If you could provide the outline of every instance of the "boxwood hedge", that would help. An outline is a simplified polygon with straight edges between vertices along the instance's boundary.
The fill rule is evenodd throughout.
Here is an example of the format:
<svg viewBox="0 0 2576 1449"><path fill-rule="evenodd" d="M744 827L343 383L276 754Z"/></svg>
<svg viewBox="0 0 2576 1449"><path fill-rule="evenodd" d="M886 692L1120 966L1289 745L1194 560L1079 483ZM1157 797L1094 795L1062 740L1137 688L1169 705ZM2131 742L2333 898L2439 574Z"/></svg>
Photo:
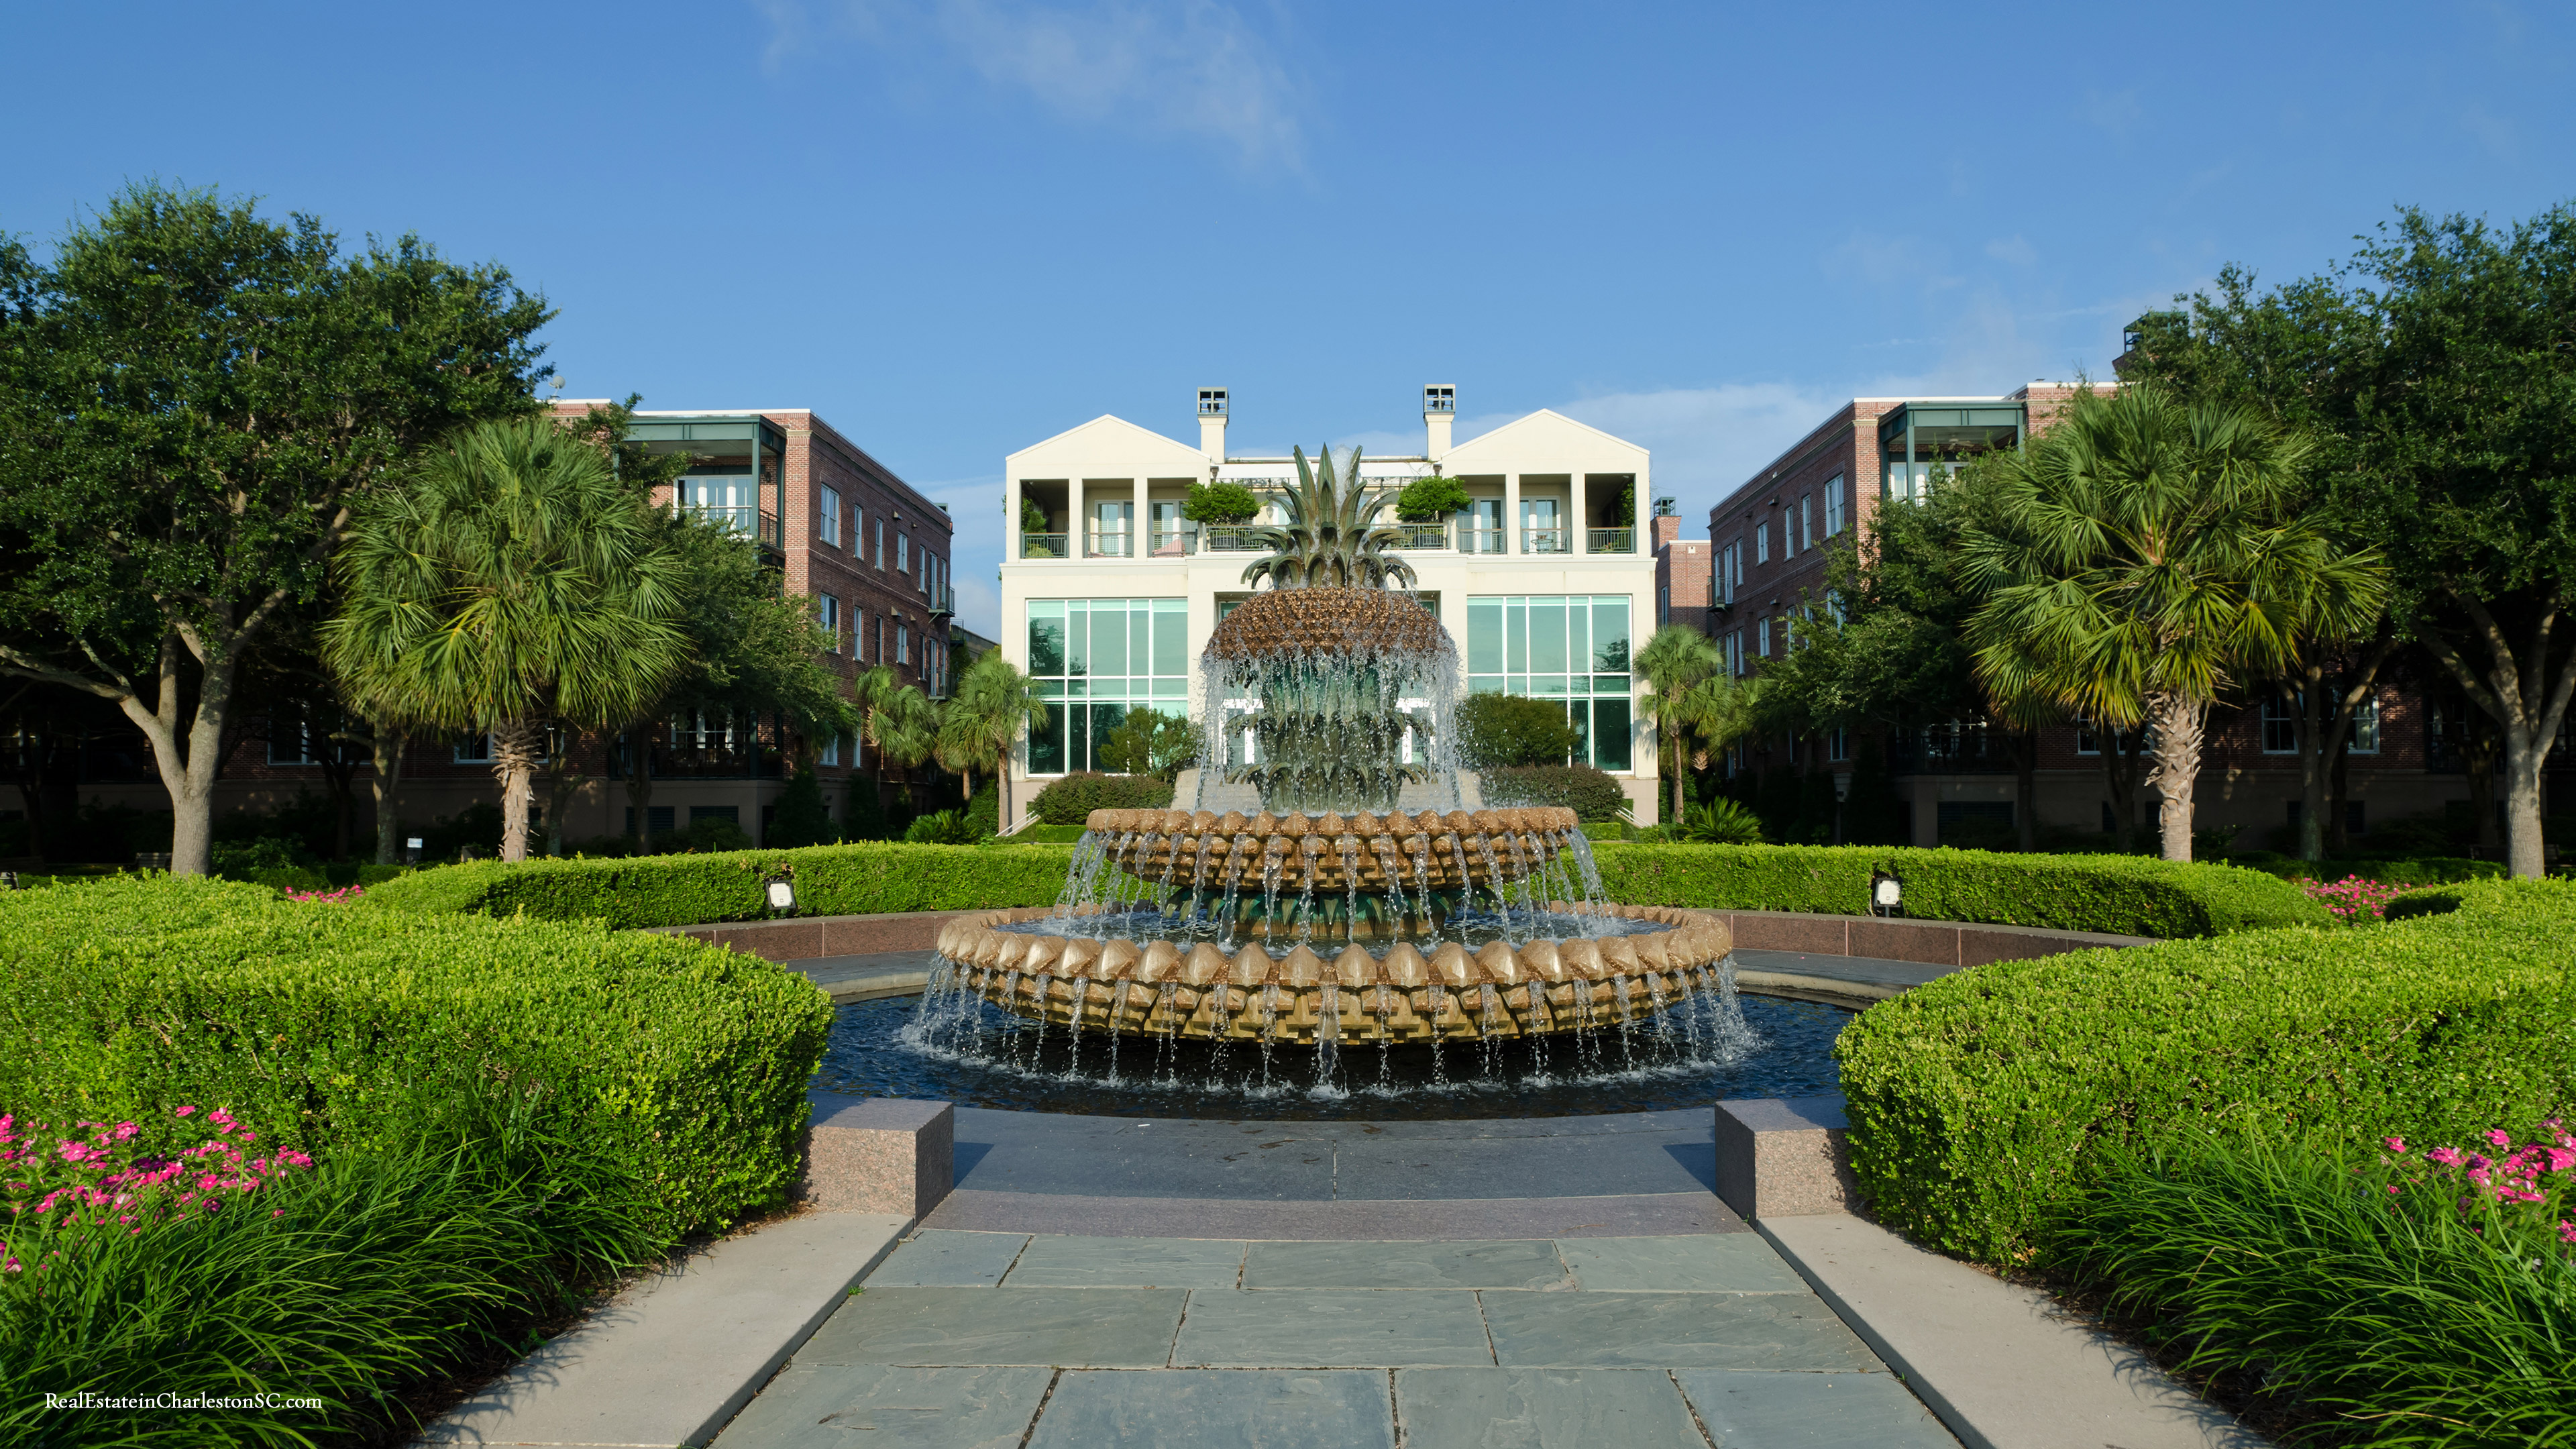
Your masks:
<svg viewBox="0 0 2576 1449"><path fill-rule="evenodd" d="M2255 1133L2326 1139L2360 1149L2384 1134L2457 1143L2491 1127L2576 1111L2576 882L2475 882L2438 889L2450 912L2359 930L2266 932L1990 964L1922 986L1864 1012L1837 1040L1857 1174L1878 1218L1948 1250L1999 1264L2027 1259L2035 1228L2052 1204L2084 1182L2105 1141L2152 1147Z"/></svg>
<svg viewBox="0 0 2576 1449"><path fill-rule="evenodd" d="M1872 871L1891 867L1903 880L1903 910L1911 917L2169 938L2207 936L2274 927L2330 923L2329 914L2295 885L2266 874L2215 864L2177 864L2133 856L2008 854L1953 849L1627 844L1602 843L1593 848L1609 898L1623 903L1694 908L1856 914L1865 913Z"/></svg>
<svg viewBox="0 0 2576 1449"><path fill-rule="evenodd" d="M618 929L756 919L769 915L764 882L775 873L793 880L799 914L811 916L1052 905L1064 889L1071 849L1061 846L949 846L890 843L613 859L536 860L515 864L477 862L418 872L367 892L368 903L379 908L568 920L593 919Z"/></svg>
<svg viewBox="0 0 2576 1449"><path fill-rule="evenodd" d="M798 1173L806 1091L832 1015L827 997L802 978L759 959L671 937L612 933L593 923L507 922L290 902L261 886L155 875L0 894L0 1108L44 1120L121 1120L189 1104L222 1105L316 1155L397 1147L431 1104L498 1087L546 1103L545 1129L608 1157L652 1195L664 1231L707 1229L784 1200Z"/></svg>

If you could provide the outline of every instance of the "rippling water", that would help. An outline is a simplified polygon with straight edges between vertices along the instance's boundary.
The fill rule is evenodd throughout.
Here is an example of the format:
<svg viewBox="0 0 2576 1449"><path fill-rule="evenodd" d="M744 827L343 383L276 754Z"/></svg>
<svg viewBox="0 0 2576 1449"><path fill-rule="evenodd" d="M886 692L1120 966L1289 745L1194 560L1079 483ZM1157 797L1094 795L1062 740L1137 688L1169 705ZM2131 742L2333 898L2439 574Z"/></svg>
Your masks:
<svg viewBox="0 0 2576 1449"><path fill-rule="evenodd" d="M1044 1030L989 1006L962 1025L946 1014L926 1031L917 995L840 1006L820 1073L820 1086L844 1092L940 1099L974 1107L1116 1116L1396 1120L1567 1116L1705 1106L1725 1098L1810 1096L1839 1090L1830 1044L1854 1012L1819 1004L1743 996L1740 1028L1721 1033L1669 1011L1664 1021L1527 1042L1359 1047L1331 1055L1312 1046L1223 1043Z"/></svg>

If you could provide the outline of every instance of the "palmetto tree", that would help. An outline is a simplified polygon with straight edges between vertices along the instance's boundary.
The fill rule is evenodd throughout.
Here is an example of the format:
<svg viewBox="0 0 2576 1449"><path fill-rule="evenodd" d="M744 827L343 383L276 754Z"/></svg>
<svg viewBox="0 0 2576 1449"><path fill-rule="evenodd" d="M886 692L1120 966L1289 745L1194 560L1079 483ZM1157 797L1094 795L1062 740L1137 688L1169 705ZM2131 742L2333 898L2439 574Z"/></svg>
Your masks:
<svg viewBox="0 0 2576 1449"><path fill-rule="evenodd" d="M1034 696L1028 678L997 649L986 652L959 678L956 692L943 711L938 738L938 755L943 766L967 775L969 799L972 795L972 771L982 769L994 772L999 790L997 826L1007 829L1012 819L1008 777L1009 754L1026 727L1043 716L1044 704Z"/></svg>
<svg viewBox="0 0 2576 1449"><path fill-rule="evenodd" d="M2163 852L2171 860L2190 860L2193 791L2208 710L2221 691L2241 680L2274 677L2314 633L2348 635L2366 627L2385 601L2388 586L2377 550L2344 548L2315 510L2296 509L2298 476L2312 445L2246 407L2183 404L2156 387L2132 387L2108 399L2086 395L2023 455L1997 460L1987 506L1961 536L1962 576L1985 597L1967 628L1981 678L1999 699L2050 698L2106 728L2152 727Z"/></svg>
<svg viewBox="0 0 2576 1449"><path fill-rule="evenodd" d="M1353 448L1345 470L1337 477L1328 445L1311 465L1300 447L1293 450L1299 477L1297 487L1281 495L1287 518L1283 524L1256 526L1250 534L1272 553L1246 567L1242 580L1250 585L1267 576L1279 590L1311 587L1386 588L1392 579L1411 589L1416 577L1410 565L1385 553L1403 539L1399 529L1378 526L1376 519L1394 502L1396 489L1370 493L1360 481L1361 451Z"/></svg>
<svg viewBox="0 0 2576 1449"><path fill-rule="evenodd" d="M503 859L525 858L534 765L550 720L576 730L605 728L629 720L684 662L685 642L675 624L679 560L659 543L645 496L618 476L600 449L567 436L545 419L520 419L469 426L424 456L397 487L362 500L334 565L346 603L322 629L323 656L363 712L452 731L488 731L503 796Z"/></svg>
<svg viewBox="0 0 2576 1449"><path fill-rule="evenodd" d="M1636 654L1635 669L1648 683L1651 691L1637 702L1639 710L1655 725L1660 741L1670 747L1674 762L1671 778L1672 804L1668 820L1680 822L1685 809L1684 779L1685 733L1695 727L1697 710L1692 693L1702 682L1718 676L1724 667L1724 655L1703 632L1685 625L1667 625L1659 629Z"/></svg>
<svg viewBox="0 0 2576 1449"><path fill-rule="evenodd" d="M934 755L938 744L939 710L918 687L904 682L889 666L879 665L861 674L852 693L862 711L861 735L866 745L875 750L881 768L888 765L905 774L909 792L908 771Z"/></svg>

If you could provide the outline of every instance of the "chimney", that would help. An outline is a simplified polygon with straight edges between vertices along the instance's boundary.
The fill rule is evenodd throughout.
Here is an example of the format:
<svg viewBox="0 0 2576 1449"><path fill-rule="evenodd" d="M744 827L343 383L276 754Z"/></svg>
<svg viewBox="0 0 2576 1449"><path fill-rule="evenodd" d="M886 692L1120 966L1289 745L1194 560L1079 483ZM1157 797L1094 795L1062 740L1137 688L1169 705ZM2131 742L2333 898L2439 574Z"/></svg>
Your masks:
<svg viewBox="0 0 2576 1449"><path fill-rule="evenodd" d="M1202 451L1209 465L1221 465L1225 460L1225 437L1228 415L1228 389L1203 387L1197 390L1197 410L1200 426Z"/></svg>
<svg viewBox="0 0 2576 1449"><path fill-rule="evenodd" d="M1452 448L1452 428L1455 412L1455 385L1426 385L1423 389L1423 413L1426 424L1426 457L1436 463Z"/></svg>

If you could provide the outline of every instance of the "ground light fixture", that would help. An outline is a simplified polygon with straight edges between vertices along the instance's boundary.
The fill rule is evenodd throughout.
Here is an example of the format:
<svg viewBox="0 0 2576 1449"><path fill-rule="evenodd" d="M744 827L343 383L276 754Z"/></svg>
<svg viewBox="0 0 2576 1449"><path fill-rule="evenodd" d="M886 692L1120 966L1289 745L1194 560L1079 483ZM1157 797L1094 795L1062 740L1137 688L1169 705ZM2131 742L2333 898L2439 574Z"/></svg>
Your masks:
<svg viewBox="0 0 2576 1449"><path fill-rule="evenodd" d="M1903 912L1902 896L1903 880L1891 870L1874 870L1871 879L1869 904L1872 915L1886 917L1902 916Z"/></svg>
<svg viewBox="0 0 2576 1449"><path fill-rule="evenodd" d="M795 894L791 878L784 872L770 875L765 882L766 901L774 915L793 915L796 907Z"/></svg>

